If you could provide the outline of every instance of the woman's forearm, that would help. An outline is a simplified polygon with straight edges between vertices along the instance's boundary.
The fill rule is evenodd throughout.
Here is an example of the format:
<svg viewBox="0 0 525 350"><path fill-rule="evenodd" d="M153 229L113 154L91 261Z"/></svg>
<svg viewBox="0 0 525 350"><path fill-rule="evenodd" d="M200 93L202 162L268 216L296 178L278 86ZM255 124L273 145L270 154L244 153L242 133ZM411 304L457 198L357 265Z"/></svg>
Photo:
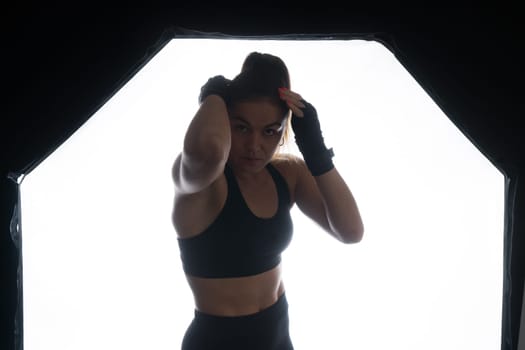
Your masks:
<svg viewBox="0 0 525 350"><path fill-rule="evenodd" d="M189 126L184 139L184 145L183 154L199 159L205 159L212 155L228 155L230 150L231 140L229 119L225 102L220 96L214 95L209 95L203 102Z"/></svg>
<svg viewBox="0 0 525 350"><path fill-rule="evenodd" d="M364 232L364 228L357 204L350 190L336 168L333 169L324 174L315 177L316 182L322 197L328 222L332 231L342 242L349 243L355 243L361 240Z"/></svg>
<svg viewBox="0 0 525 350"><path fill-rule="evenodd" d="M210 185L223 171L224 165L227 161L231 145L230 124L226 105L223 99L216 95L211 95L206 97L189 126L184 139L183 151L174 164L173 175L179 193L194 193L199 191Z"/></svg>

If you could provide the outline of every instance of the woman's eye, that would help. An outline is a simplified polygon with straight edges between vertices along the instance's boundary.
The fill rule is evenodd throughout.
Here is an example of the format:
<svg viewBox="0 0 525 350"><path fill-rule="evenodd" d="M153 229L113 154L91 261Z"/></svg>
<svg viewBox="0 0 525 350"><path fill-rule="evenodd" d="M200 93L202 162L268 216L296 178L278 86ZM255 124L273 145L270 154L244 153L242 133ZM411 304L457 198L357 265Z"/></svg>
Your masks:
<svg viewBox="0 0 525 350"><path fill-rule="evenodd" d="M265 131L266 135L271 136L276 135L277 133L277 131L273 129L268 129Z"/></svg>
<svg viewBox="0 0 525 350"><path fill-rule="evenodd" d="M236 129L241 132L245 132L249 129L246 126L242 125L238 125L237 124Z"/></svg>

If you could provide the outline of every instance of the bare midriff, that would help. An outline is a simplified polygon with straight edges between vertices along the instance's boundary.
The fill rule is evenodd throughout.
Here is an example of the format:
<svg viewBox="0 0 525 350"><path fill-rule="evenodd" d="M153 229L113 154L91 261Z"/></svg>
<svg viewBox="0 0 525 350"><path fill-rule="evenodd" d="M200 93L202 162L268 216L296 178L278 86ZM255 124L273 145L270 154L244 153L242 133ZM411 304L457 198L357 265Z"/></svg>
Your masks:
<svg viewBox="0 0 525 350"><path fill-rule="evenodd" d="M284 285L281 278L281 264L268 271L255 275L243 277L227 278L204 278L187 275L187 279L194 296L196 309L201 312L208 314L220 316L239 316L253 314L265 309L275 303L284 292Z"/></svg>

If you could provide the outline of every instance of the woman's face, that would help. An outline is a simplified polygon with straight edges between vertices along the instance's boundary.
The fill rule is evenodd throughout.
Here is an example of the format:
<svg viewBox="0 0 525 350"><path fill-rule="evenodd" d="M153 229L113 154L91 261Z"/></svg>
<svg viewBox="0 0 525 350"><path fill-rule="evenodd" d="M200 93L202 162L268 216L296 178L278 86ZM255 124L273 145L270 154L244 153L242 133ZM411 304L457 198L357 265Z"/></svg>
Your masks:
<svg viewBox="0 0 525 350"><path fill-rule="evenodd" d="M229 111L230 116L231 134L231 148L229 158L229 162L232 167L244 172L254 173L263 169L272 158L280 143L286 123L284 116L280 107L275 103L268 100L260 99L237 102Z"/></svg>

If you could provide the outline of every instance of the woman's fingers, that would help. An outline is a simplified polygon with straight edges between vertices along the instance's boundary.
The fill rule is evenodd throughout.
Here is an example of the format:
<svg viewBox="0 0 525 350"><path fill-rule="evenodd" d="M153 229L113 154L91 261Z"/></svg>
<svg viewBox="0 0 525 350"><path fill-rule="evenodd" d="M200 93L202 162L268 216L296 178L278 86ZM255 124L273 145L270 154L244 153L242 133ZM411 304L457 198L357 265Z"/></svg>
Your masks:
<svg viewBox="0 0 525 350"><path fill-rule="evenodd" d="M303 117L304 115L303 111L296 105L291 102L287 100L286 101L286 102L288 106L292 111L294 115L299 117Z"/></svg>
<svg viewBox="0 0 525 350"><path fill-rule="evenodd" d="M297 103L300 107L304 108L304 104L300 102L302 99L301 95L290 90L286 88L279 88L279 92L281 96L282 97L293 100L293 101L297 102Z"/></svg>
<svg viewBox="0 0 525 350"><path fill-rule="evenodd" d="M305 107L304 103L301 102L302 98L300 95L288 89L284 88L279 88L279 92L281 99L282 99L286 102L288 106L296 116L302 117L305 115L304 114L301 109Z"/></svg>

